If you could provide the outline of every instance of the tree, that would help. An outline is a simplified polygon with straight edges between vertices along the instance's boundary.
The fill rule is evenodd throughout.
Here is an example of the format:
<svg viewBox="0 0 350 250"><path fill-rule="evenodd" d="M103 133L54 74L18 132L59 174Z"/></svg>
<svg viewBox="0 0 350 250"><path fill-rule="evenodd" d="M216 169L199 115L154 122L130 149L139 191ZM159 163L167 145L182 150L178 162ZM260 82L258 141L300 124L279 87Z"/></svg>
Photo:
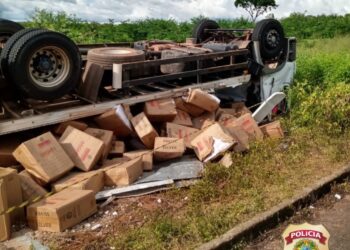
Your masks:
<svg viewBox="0 0 350 250"><path fill-rule="evenodd" d="M234 3L236 7L240 7L246 10L249 14L253 22L255 22L257 18L258 17L263 14L269 11L278 7L278 6L275 1L276 0L235 0Z"/></svg>

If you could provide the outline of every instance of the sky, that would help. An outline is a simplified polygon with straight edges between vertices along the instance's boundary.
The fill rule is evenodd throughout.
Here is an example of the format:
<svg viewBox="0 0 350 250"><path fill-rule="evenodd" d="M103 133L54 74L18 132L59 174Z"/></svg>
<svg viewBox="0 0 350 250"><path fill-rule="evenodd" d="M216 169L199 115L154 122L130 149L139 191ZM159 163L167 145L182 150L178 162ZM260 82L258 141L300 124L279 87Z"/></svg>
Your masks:
<svg viewBox="0 0 350 250"><path fill-rule="evenodd" d="M0 0L0 18L4 18L16 21L23 21L28 20L36 8L57 11L64 11L87 21L107 22L110 18L117 22L121 21L142 19L145 18L163 18L167 19L171 18L179 21L188 20L194 17L201 15L211 18L235 18L243 16L248 17L245 11L234 6L234 0L146 0L139 1L134 0ZM294 12L305 12L310 15L329 14L343 14L350 13L350 0L276 0L279 7L271 12L278 18L284 17Z"/></svg>

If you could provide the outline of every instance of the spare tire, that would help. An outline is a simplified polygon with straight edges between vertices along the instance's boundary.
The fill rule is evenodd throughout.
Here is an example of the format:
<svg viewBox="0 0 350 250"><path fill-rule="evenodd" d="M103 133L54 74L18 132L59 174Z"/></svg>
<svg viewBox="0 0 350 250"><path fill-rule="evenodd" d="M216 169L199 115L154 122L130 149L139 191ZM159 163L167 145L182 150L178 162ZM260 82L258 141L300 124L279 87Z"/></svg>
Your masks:
<svg viewBox="0 0 350 250"><path fill-rule="evenodd" d="M252 36L252 41L259 41L260 45L260 52L263 59L266 60L274 59L281 54L286 50L285 36L283 28L279 21L272 19L265 19L258 22L255 27Z"/></svg>
<svg viewBox="0 0 350 250"><path fill-rule="evenodd" d="M17 23L6 19L0 18L0 44L5 44L8 39L15 33L24 28L23 26ZM3 46L0 46L0 50L1 48Z"/></svg>
<svg viewBox="0 0 350 250"><path fill-rule="evenodd" d="M87 60L91 63L95 63L103 66L107 69L112 69L113 65L113 63L123 63L141 61L145 60L145 55L144 51L130 48L118 47L103 47L105 48L100 48L92 49L88 51Z"/></svg>
<svg viewBox="0 0 350 250"><path fill-rule="evenodd" d="M9 54L8 65L11 82L23 93L29 97L42 100L50 100L59 98L70 92L77 84L81 78L81 58L78 48L73 41L64 35L56 32L37 30L23 35L13 46Z"/></svg>
<svg viewBox="0 0 350 250"><path fill-rule="evenodd" d="M195 38L196 42L197 43L201 43L208 39L210 36L210 34L206 32L205 33L205 29L219 29L220 27L218 23L212 20L207 19L203 19L195 26L192 32L192 38Z"/></svg>

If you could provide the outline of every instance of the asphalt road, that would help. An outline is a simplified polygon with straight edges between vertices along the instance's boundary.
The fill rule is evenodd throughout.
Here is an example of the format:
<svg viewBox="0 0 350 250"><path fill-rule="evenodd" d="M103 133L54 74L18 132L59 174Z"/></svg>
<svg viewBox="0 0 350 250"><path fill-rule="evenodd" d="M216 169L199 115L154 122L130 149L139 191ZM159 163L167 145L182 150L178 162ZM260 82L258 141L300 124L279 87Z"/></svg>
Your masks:
<svg viewBox="0 0 350 250"><path fill-rule="evenodd" d="M329 249L334 250L350 250L350 195L343 196L341 200L336 201L334 194L327 199L333 199L332 204L325 206L321 204L319 208L317 204L313 207L296 216L287 222L261 236L258 240L245 248L245 250L274 250L283 249L283 243L281 235L289 223L298 224L305 222L312 224L321 224L325 226L330 233Z"/></svg>

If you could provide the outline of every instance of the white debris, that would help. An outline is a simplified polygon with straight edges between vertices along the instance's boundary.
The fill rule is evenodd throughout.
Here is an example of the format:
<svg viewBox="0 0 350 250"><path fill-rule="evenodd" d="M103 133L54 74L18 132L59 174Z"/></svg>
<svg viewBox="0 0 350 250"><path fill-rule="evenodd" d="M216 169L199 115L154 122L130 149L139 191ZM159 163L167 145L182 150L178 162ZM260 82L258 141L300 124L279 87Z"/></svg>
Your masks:
<svg viewBox="0 0 350 250"><path fill-rule="evenodd" d="M117 216L118 214L115 210L112 214L113 216Z"/></svg>
<svg viewBox="0 0 350 250"><path fill-rule="evenodd" d="M315 207L311 205L309 207L310 209L314 209Z"/></svg>
<svg viewBox="0 0 350 250"><path fill-rule="evenodd" d="M156 201L160 204L163 202L161 201L163 200L159 199Z"/></svg>
<svg viewBox="0 0 350 250"><path fill-rule="evenodd" d="M188 199L187 195L184 199L186 202Z"/></svg>
<svg viewBox="0 0 350 250"><path fill-rule="evenodd" d="M105 210L105 215L108 215L109 213L108 209L106 212Z"/></svg>
<svg viewBox="0 0 350 250"><path fill-rule="evenodd" d="M102 227L102 225L101 224L97 224L91 227L92 232L93 231L98 229Z"/></svg>
<svg viewBox="0 0 350 250"><path fill-rule="evenodd" d="M338 200L341 200L342 199L341 195L337 194L335 194L335 198Z"/></svg>
<svg viewBox="0 0 350 250"><path fill-rule="evenodd" d="M85 225L84 223L84 228L90 228L91 226L91 224L90 223L86 223Z"/></svg>
<svg viewBox="0 0 350 250"><path fill-rule="evenodd" d="M115 247L110 247L111 250L115 250Z"/></svg>

